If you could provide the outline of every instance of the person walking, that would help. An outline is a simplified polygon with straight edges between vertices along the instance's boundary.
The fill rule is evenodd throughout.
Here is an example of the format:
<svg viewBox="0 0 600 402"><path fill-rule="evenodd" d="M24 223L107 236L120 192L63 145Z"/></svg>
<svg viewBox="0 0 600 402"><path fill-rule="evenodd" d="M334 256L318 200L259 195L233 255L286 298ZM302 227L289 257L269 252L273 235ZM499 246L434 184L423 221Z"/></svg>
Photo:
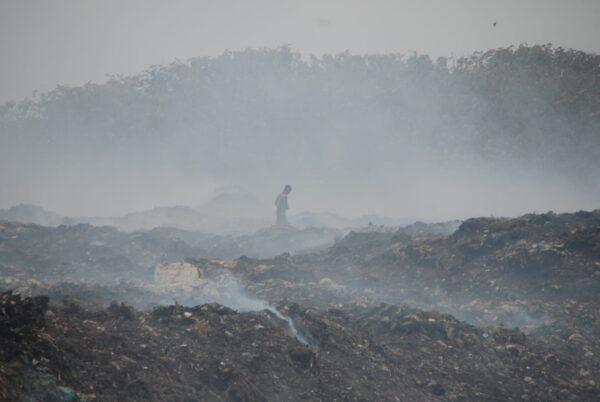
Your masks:
<svg viewBox="0 0 600 402"><path fill-rule="evenodd" d="M276 211L276 225L281 226L287 226L288 224L286 215L286 211L289 209L288 200L288 196L293 188L289 184L284 187L283 192L278 195L275 201Z"/></svg>

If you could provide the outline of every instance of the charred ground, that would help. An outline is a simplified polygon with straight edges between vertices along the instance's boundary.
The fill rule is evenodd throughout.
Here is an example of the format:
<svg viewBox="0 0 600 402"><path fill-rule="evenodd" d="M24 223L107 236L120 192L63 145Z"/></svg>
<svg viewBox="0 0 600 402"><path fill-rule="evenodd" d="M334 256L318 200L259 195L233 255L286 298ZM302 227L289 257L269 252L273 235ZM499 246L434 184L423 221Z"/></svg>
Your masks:
<svg viewBox="0 0 600 402"><path fill-rule="evenodd" d="M210 249L207 238L162 230L130 234L85 225L53 228L3 222L0 229L0 268L2 284L0 339L3 359L0 374L0 395L7 400L396 400L592 400L600 398L599 292L600 288L600 211L567 214L533 214L511 219L478 218L465 221L450 235L441 226L415 225L392 232L373 230L350 233L325 250L281 255L268 259L241 257L226 262L208 257L230 258L243 253L244 240L230 239L235 248ZM185 260L199 269L203 283L184 292L157 291L151 280L156 262ZM239 283L245 298L268 302L293 319L298 331L310 344L299 343L282 320L263 308L234 309L210 302L211 297L222 301L231 288L221 286L224 277ZM260 237L283 240L300 234L264 231L244 239L251 243Z"/></svg>

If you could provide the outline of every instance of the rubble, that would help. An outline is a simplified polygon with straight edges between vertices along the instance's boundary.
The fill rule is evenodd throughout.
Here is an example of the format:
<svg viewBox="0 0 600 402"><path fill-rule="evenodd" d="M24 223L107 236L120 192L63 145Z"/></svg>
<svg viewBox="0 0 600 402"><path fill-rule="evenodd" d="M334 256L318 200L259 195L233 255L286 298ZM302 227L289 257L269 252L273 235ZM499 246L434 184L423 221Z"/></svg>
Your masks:
<svg viewBox="0 0 600 402"><path fill-rule="evenodd" d="M273 258L221 259L214 255L190 252L183 243L155 240L154 247L140 246L139 240L132 248L129 236L107 228L78 227L79 235L67 232L49 242L45 227L2 223L0 230L0 285L9 291L0 296L0 339L3 357L0 367L0 399L67 400L383 400L387 401L408 400L596 400L600 398L600 211L567 214L533 214L511 219L481 218L466 220L453 234L445 235L421 228L413 233L372 230L350 233L327 250L304 253L285 253ZM124 266L112 265L120 252L136 262L135 279L103 285L60 281L61 274L103 271L126 278L132 272L121 272ZM92 262L86 265L74 249L91 233L105 243L82 248L87 253L95 247L106 248L99 254L89 253ZM173 262L142 254L168 249Z"/></svg>
<svg viewBox="0 0 600 402"><path fill-rule="evenodd" d="M80 281L95 283L114 283L119 280L133 280L152 281L155 266L159 263L180 261L186 258L214 257L231 259L245 255L253 257L273 256L284 252L321 249L331 245L340 231L328 229L307 229L303 230L272 228L262 230L254 234L235 237L225 237L168 228L159 228L144 232L125 233L110 227L96 227L85 224L70 226L46 227L30 224L0 221L0 287L13 288L38 283L54 283Z"/></svg>
<svg viewBox="0 0 600 402"><path fill-rule="evenodd" d="M442 314L383 304L375 308L347 307L325 311L305 310L298 318L313 336L316 347L308 347L287 335L281 321L264 312L239 313L214 303L189 308L179 305L163 306L144 313L119 304L97 312L81 311L77 313L46 305L34 314L35 319L45 322L32 325L14 320L22 314L16 311L32 301L11 296L17 308L9 317L11 330L18 329L24 336L13 340L20 356L4 358L0 394L9 399L16 389L7 384L27 384L41 396L70 392L79 400L182 400L188 398L199 400L388 400L462 400L487 399L517 400L526 392L532 400L594 399L600 395L600 389L592 383L592 370L580 368L580 362L537 343L518 331L499 328L480 329ZM286 305L288 311L298 311L295 305ZM7 334L2 331L2 342L7 342ZM3 308L9 299L3 298Z"/></svg>
<svg viewBox="0 0 600 402"><path fill-rule="evenodd" d="M194 266L186 262L175 262L173 263L161 263L156 266L154 276L155 284L160 287L167 288L176 288L183 289L186 293L190 293L194 287L199 287L206 284L206 280L201 277L200 271Z"/></svg>

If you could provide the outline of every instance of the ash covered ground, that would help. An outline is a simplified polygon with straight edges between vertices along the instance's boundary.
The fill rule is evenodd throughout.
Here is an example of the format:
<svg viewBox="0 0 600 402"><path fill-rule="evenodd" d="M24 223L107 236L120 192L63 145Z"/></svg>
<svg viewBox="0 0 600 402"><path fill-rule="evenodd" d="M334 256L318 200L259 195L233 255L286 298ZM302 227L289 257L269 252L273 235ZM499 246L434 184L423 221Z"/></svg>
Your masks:
<svg viewBox="0 0 600 402"><path fill-rule="evenodd" d="M596 400L600 399L600 211L565 214L532 214L514 218L475 218L456 224L416 224L391 230L374 226L345 234L327 229L269 228L248 236L222 237L172 229L125 233L109 227L84 225L49 227L4 221L0 223L0 348L0 400L81 401L105 400L174 401L347 401Z"/></svg>

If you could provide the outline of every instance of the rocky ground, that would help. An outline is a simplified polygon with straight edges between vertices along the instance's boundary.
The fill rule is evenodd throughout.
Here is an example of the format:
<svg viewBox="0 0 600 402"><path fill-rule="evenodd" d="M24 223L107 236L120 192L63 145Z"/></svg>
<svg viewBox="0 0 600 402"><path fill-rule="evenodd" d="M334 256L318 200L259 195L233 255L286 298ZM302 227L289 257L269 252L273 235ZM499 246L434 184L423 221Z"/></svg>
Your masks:
<svg viewBox="0 0 600 402"><path fill-rule="evenodd" d="M112 229L84 226L51 228L2 222L0 229L0 283L4 291L0 298L0 400L92 400L255 401L266 400L363 401L600 400L600 211L569 214L534 214L512 219L477 218L465 221L450 236L443 225L414 225L395 231L371 229L348 234L326 250L281 255L266 259L243 257L227 260L190 242L193 235L157 236L156 231L125 235ZM196 280L177 286L154 282L155 263L182 261L199 272ZM285 243L287 233L267 234Z"/></svg>

